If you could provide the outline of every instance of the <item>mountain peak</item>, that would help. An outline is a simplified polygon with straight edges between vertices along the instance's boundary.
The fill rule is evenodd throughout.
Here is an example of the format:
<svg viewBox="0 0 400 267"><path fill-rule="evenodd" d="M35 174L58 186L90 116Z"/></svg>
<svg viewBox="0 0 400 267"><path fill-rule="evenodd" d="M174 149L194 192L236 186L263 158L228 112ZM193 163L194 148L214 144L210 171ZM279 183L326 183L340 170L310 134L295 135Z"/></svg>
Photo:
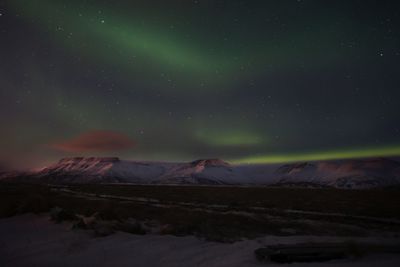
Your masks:
<svg viewBox="0 0 400 267"><path fill-rule="evenodd" d="M294 172L299 172L304 170L305 169L315 168L314 164L306 162L298 162L300 163L296 163L286 164L278 168L276 172L282 174L286 174Z"/></svg>
<svg viewBox="0 0 400 267"><path fill-rule="evenodd" d="M63 158L57 163L60 164L68 164L87 163L92 163L96 162L99 163L113 163L118 162L121 160L117 157L72 157L70 158Z"/></svg>
<svg viewBox="0 0 400 267"><path fill-rule="evenodd" d="M220 159L200 159L191 162L191 165L196 166L214 167L229 167L230 165L230 164Z"/></svg>
<svg viewBox="0 0 400 267"><path fill-rule="evenodd" d="M71 158L64 158L55 164L36 172L19 174L5 173L0 175L0 180L9 181L33 181L51 183L122 183L145 184L247 184L293 186L291 185L307 186L311 185L342 188L367 188L391 186L400 184L400 162L389 159L381 158L304 162L287 164L282 166L270 165L252 165L246 166L232 165L220 159L201 159L190 162L174 163L125 161L115 157L75 157Z"/></svg>

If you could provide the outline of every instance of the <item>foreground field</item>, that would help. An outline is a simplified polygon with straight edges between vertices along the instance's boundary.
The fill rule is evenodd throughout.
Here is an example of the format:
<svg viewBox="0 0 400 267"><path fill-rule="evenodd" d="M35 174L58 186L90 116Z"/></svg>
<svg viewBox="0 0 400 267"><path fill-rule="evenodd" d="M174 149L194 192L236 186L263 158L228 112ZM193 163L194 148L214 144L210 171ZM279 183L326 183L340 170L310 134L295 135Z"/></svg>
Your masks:
<svg viewBox="0 0 400 267"><path fill-rule="evenodd" d="M361 191L349 190L257 187L177 186L103 185L78 185L70 186L15 184L1 183L0 188L0 266L11 266L179 266L259 266L266 263L256 259L254 251L266 245L293 244L300 243L310 244L318 250L330 242L341 242L341 251L348 257L325 264L334 266L398 266L400 259L400 215L398 211L400 204L400 191L396 189L365 190ZM292 266L308 266L296 263Z"/></svg>
<svg viewBox="0 0 400 267"><path fill-rule="evenodd" d="M30 212L38 213L49 212L53 207L58 207L72 214L90 216L94 214L102 220L121 222L131 219L150 225L157 225L160 233L181 236L193 235L209 240L224 242L232 242L246 238L254 238L266 235L298 235L373 236L385 234L395 234L400 232L400 214L398 210L400 199L400 190L365 190L361 191L351 190L250 187L163 186L113 185L90 185L68 186L0 184L0 216L5 217ZM113 224L112 228L119 228Z"/></svg>
<svg viewBox="0 0 400 267"><path fill-rule="evenodd" d="M0 266L75 266L161 266L165 267L182 266L231 267L242 266L283 266L272 262L259 262L254 255L254 250L260 247L271 244L295 244L301 242L329 242L348 241L349 237L299 236L270 236L249 240L240 241L230 244L203 241L191 236L183 237L177 237L169 235L134 235L122 232L118 232L113 235L100 238L93 238L87 231L79 230L71 230L71 223L53 224L46 215L38 215L26 214L0 220ZM385 266L390 267L399 266L400 254L392 254L378 253L350 259L336 260L323 263L294 263L289 265L294 267L311 266L339 266L362 267L366 266L375 267ZM349 239L355 242L388 244L396 244L398 240L391 238L383 238L359 237Z"/></svg>

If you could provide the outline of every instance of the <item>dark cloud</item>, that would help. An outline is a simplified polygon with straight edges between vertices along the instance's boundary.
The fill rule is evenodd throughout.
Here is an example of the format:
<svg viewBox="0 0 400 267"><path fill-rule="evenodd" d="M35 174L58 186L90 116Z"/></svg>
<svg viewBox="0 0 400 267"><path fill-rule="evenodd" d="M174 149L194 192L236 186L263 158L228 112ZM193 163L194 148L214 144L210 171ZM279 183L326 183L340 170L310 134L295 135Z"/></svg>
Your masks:
<svg viewBox="0 0 400 267"><path fill-rule="evenodd" d="M80 153L91 152L108 152L124 150L129 149L133 147L135 143L130 137L124 134L112 131L90 131L81 134L71 139L59 142L51 145L54 148L66 152L76 152Z"/></svg>

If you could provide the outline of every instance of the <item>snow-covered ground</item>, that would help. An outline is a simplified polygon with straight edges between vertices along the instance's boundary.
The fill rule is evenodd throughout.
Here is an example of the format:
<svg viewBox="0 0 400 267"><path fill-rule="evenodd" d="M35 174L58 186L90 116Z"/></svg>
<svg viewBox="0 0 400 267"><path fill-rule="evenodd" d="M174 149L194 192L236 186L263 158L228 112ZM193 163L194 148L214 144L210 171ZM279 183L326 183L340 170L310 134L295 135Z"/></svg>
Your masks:
<svg viewBox="0 0 400 267"><path fill-rule="evenodd" d="M49 220L47 216L40 216L28 214L0 220L0 266L122 266L162 266L166 267L175 266L205 266L209 267L218 266L288 266L283 264L265 263L258 262L254 256L254 250L264 245L279 244L290 244L308 242L336 242L349 240L384 244L399 243L399 238L350 238L302 236L279 237L273 236L227 244L203 241L193 237L181 237L154 235L134 235L120 232L106 237L98 238L91 237L88 232L81 230L71 230L71 224L55 224ZM342 260L323 263L297 264L289 264L294 267L307 266L400 266L400 254L376 254L355 260Z"/></svg>

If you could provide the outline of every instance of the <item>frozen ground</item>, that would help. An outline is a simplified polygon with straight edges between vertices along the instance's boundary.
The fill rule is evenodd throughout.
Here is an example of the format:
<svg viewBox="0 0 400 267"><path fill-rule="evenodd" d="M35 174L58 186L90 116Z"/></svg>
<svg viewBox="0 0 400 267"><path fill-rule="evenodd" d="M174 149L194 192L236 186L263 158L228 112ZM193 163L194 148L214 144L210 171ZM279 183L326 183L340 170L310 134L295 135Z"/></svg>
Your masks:
<svg viewBox="0 0 400 267"><path fill-rule="evenodd" d="M276 244L288 244L314 241L323 242L330 242L350 240L377 243L382 244L399 243L399 238L346 238L301 236L283 237L269 236L253 240L249 240L227 244L202 241L194 237L182 237L151 235L142 236L123 233L117 233L110 236L99 238L92 237L88 232L80 230L71 230L71 224L55 224L49 221L48 217L28 214L0 220L0 266L92 266L205 266L209 267L218 266L287 266L283 264L261 263L255 259L253 251L263 245ZM355 260L332 261L324 263L298 264L289 264L294 267L306 266L400 266L400 254L375 254Z"/></svg>

